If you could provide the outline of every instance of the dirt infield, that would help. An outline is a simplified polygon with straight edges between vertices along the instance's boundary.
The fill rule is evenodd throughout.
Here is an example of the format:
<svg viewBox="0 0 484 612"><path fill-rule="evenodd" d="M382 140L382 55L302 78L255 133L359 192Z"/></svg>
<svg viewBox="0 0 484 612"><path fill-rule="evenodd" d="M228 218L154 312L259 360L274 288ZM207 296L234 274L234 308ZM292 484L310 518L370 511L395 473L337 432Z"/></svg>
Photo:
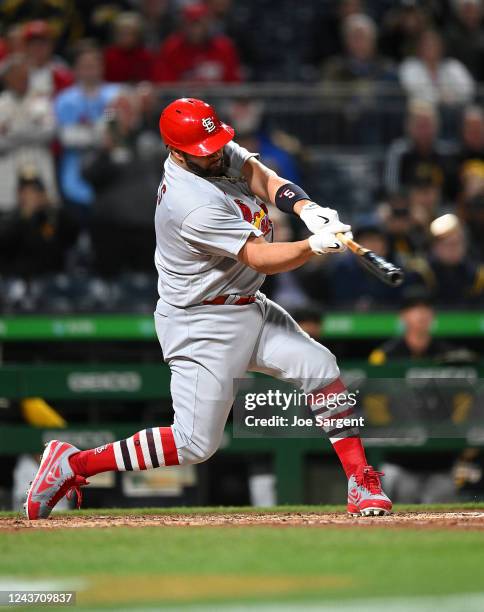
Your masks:
<svg viewBox="0 0 484 612"><path fill-rule="evenodd" d="M344 527L432 528L453 529L475 529L484 530L484 511L453 511L451 512L399 512L385 517L360 517L354 518L342 513L281 512L273 513L268 512L196 514L171 514L155 515L151 514L130 516L97 515L93 516L85 515L55 516L49 519L30 522L21 516L12 518L0 517L0 530L13 531L31 529L55 529L125 527L222 527L255 526L275 527L298 526L321 527L331 526Z"/></svg>

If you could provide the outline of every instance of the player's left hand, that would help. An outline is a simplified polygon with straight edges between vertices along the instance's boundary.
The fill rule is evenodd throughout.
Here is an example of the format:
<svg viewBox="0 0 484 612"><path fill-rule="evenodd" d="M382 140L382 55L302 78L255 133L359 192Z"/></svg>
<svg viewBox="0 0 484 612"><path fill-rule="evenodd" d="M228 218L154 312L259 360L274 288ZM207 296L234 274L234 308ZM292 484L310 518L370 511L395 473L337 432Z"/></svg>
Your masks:
<svg viewBox="0 0 484 612"><path fill-rule="evenodd" d="M335 234L338 232L346 233L351 231L351 225L343 224L339 219L338 211L326 207L322 207L315 203L309 203L302 207L300 214L300 217L310 231L314 234L322 231L326 231Z"/></svg>

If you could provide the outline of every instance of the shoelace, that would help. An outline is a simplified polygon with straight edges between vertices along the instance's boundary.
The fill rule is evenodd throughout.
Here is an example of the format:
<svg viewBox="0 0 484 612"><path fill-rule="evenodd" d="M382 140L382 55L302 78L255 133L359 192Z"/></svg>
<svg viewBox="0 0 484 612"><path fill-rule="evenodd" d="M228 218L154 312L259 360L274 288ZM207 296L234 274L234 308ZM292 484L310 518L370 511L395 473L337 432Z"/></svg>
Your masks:
<svg viewBox="0 0 484 612"><path fill-rule="evenodd" d="M82 496L83 498L81 487L89 484L85 477L78 475L73 476L68 479L62 484L58 491L51 500L47 504L53 508L58 501L65 495L68 500L72 499L74 493L76 493L77 500L76 503L76 508L79 509L82 503Z"/></svg>
<svg viewBox="0 0 484 612"><path fill-rule="evenodd" d="M355 476L358 485L362 485L372 493L375 494L381 493L382 492L380 478L385 473L377 471L371 466L364 466Z"/></svg>

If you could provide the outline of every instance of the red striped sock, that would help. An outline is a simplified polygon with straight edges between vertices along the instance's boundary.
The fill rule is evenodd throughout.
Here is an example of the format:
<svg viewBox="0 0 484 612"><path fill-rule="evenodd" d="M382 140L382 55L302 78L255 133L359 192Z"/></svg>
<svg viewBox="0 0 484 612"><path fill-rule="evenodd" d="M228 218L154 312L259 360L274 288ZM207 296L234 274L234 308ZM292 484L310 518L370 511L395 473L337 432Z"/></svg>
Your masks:
<svg viewBox="0 0 484 612"><path fill-rule="evenodd" d="M365 453L359 433L358 427L351 426L335 428L322 426L328 436L348 478L362 465L367 465ZM314 415L324 419L328 418L337 419L342 419L351 418L355 416L353 409L346 401L339 403L336 407L328 408L325 401L331 393L333 398L340 394L341 398L347 397L347 390L343 382L339 378L328 385L312 393L315 400L310 407Z"/></svg>
<svg viewBox="0 0 484 612"><path fill-rule="evenodd" d="M143 470L159 467L179 464L179 459L173 434L171 427L163 427L159 428L151 428L138 432L129 438L92 449L81 451L70 458L70 465L75 473L87 477L106 471L120 471Z"/></svg>

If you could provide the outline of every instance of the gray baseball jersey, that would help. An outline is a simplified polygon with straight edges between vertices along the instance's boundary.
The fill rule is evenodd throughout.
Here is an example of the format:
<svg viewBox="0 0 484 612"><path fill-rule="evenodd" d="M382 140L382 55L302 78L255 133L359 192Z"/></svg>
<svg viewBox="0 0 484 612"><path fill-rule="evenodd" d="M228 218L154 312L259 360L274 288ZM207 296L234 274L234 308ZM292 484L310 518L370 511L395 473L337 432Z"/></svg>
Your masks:
<svg viewBox="0 0 484 612"><path fill-rule="evenodd" d="M155 261L159 276L159 298L155 315L155 324L164 359L171 368L171 391L174 413L172 429L180 463L197 463L208 458L218 448L237 387L237 380L245 376L247 371L256 371L294 382L307 393L334 380L340 374L335 359L328 349L311 339L285 311L258 291L265 277L237 260L237 255L250 235L263 236L271 242L273 232L265 204L252 194L241 174L242 165L252 154L231 141L224 149L229 169L226 177L202 178L182 168L168 157L159 191L155 218L157 243ZM245 305L202 303L218 296L232 294L247 295L256 293L256 301Z"/></svg>
<svg viewBox="0 0 484 612"><path fill-rule="evenodd" d="M245 161L255 155L231 141L223 150L228 163L228 176L207 179L199 177L176 164L169 155L164 166L164 175L159 188L155 218L156 238L155 262L159 276L157 313L167 313L172 307L185 308L222 295L235 294L245 295L254 294L263 283L265 276L253 270L237 260L237 255L250 235L263 236L271 242L273 237L272 224L269 219L266 205L249 191L247 184L241 175L241 170Z"/></svg>

